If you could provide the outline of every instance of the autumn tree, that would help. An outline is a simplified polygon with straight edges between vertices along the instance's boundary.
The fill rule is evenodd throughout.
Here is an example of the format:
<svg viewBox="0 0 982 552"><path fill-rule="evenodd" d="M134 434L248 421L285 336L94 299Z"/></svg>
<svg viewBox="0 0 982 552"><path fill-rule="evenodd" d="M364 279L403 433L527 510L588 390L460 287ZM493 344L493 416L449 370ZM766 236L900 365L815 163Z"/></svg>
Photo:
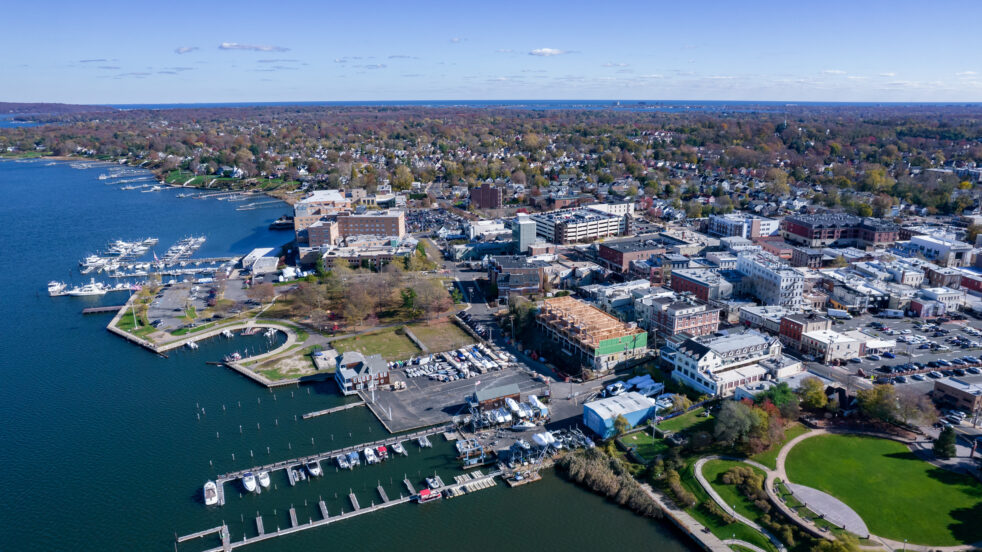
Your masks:
<svg viewBox="0 0 982 552"><path fill-rule="evenodd" d="M862 389L857 392L857 400L861 411L867 416L871 418L883 421L891 421L897 418L897 398L896 387L889 385L879 385L869 389Z"/></svg>
<svg viewBox="0 0 982 552"><path fill-rule="evenodd" d="M803 379L799 387L798 392L801 398L801 403L803 407L813 410L824 408L829 400L825 392L825 386L818 378L812 377Z"/></svg>

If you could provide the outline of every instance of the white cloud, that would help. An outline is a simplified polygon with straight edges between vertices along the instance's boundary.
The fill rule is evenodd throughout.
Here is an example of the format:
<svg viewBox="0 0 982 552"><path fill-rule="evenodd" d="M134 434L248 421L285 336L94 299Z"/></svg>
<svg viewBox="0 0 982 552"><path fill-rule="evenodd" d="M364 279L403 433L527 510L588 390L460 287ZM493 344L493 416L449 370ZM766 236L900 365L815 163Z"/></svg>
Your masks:
<svg viewBox="0 0 982 552"><path fill-rule="evenodd" d="M300 61L297 59L262 59L257 61L257 63L295 63Z"/></svg>
<svg viewBox="0 0 982 552"><path fill-rule="evenodd" d="M880 77L884 77L891 78L896 76L896 73L892 72L884 72L879 74Z"/></svg>
<svg viewBox="0 0 982 552"><path fill-rule="evenodd" d="M628 67L628 64L624 63L607 62L602 65L602 66L606 68L621 67Z"/></svg>
<svg viewBox="0 0 982 552"><path fill-rule="evenodd" d="M175 49L174 52L180 55L193 52L199 50L199 47L195 46L183 46Z"/></svg>
<svg viewBox="0 0 982 552"><path fill-rule="evenodd" d="M87 59L79 60L79 63L88 63L105 62L110 61L110 60L103 58L98 58L96 59Z"/></svg>
<svg viewBox="0 0 982 552"><path fill-rule="evenodd" d="M842 75L846 74L846 71L842 70L834 69L827 69L822 71L823 74L832 75Z"/></svg>
<svg viewBox="0 0 982 552"><path fill-rule="evenodd" d="M464 39L460 37L452 37L450 40L451 43L459 43L463 41Z"/></svg>
<svg viewBox="0 0 982 552"><path fill-rule="evenodd" d="M289 48L271 45L262 45L242 44L234 42L224 42L219 45L219 49L224 50L243 50L267 52L282 52L289 51Z"/></svg>
<svg viewBox="0 0 982 552"><path fill-rule="evenodd" d="M853 75L845 77L850 80L865 80L869 77L863 76L858 76Z"/></svg>
<svg viewBox="0 0 982 552"><path fill-rule="evenodd" d="M513 53L516 51L513 49L496 49L495 52L498 53Z"/></svg>
<svg viewBox="0 0 982 552"><path fill-rule="evenodd" d="M969 71L963 71L955 73L956 76L964 77L965 76L974 76L978 74L974 71Z"/></svg>
<svg viewBox="0 0 982 552"><path fill-rule="evenodd" d="M388 59L420 59L416 56L407 55L401 54L396 54L394 55L390 55L389 54Z"/></svg>
<svg viewBox="0 0 982 552"><path fill-rule="evenodd" d="M565 54L569 52L560 49L548 48L539 48L533 50L529 52L529 55L535 56L546 57L555 56Z"/></svg>

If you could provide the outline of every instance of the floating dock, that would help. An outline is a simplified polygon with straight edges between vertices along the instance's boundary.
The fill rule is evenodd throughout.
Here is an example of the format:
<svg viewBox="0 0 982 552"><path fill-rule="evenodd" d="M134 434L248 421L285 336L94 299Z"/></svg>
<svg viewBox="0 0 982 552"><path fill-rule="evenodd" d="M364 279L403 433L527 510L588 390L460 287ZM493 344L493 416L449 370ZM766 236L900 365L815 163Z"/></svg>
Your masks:
<svg viewBox="0 0 982 552"><path fill-rule="evenodd" d="M237 541L231 542L226 525L176 538L179 543L213 534L218 533L222 540L222 546L209 549L204 552L227 552L250 544L301 531L326 525L342 520L406 503L412 501L412 496L407 496L362 508L358 507L353 511L329 517L324 502L320 500L322 519L301 524L297 520L294 508L290 508L291 527L271 532L260 531L258 536L247 538ZM467 493L496 486L494 478L502 475L502 471L496 471L485 476L479 472L471 472L479 477L469 477L468 481L461 484L455 485L442 490L449 496L460 496ZM257 530L262 526L261 517L257 517ZM357 500L352 493L350 497L353 504L357 506Z"/></svg>
<svg viewBox="0 0 982 552"><path fill-rule="evenodd" d="M85 308L80 312L83 314L91 314L108 313L117 312L125 307L125 305L118 305L116 306L111 306L93 307Z"/></svg>
<svg viewBox="0 0 982 552"><path fill-rule="evenodd" d="M291 468L297 465L302 465L308 462L322 461L326 460L330 462L334 457L351 452L360 452L366 448L374 449L382 445L389 445L394 441L393 437L368 443L364 443L313 455L250 468L222 475L215 479L218 490L219 505L225 505L224 484L240 479L248 472L257 473L261 471L271 472L282 469L286 469L288 478L292 486L296 484ZM451 428L452 424L447 424L405 435L400 435L398 439L412 439L444 432Z"/></svg>

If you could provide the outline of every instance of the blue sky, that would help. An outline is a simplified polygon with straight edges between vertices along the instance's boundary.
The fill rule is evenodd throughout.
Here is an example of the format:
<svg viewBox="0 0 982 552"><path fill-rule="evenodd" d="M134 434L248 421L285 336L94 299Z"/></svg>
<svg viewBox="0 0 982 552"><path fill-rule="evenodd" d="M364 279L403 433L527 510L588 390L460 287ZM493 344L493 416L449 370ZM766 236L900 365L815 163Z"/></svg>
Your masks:
<svg viewBox="0 0 982 552"><path fill-rule="evenodd" d="M982 18L982 1L873 1L769 2L690 1L592 2L542 0L474 2L242 1L80 2L57 0L47 3L9 2L0 10L6 23L0 36L0 101L55 101L77 103L147 103L459 99L611 99L829 101L982 101L982 36L972 25Z"/></svg>

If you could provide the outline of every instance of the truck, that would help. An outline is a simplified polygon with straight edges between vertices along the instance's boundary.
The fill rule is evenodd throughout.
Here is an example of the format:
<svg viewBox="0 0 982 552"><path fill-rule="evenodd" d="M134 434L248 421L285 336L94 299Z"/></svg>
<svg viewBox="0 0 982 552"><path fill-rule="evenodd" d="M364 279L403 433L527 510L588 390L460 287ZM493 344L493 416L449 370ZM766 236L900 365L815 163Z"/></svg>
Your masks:
<svg viewBox="0 0 982 552"><path fill-rule="evenodd" d="M844 310L828 308L827 311L828 316L832 318L848 320L852 319L852 317L848 312Z"/></svg>
<svg viewBox="0 0 982 552"><path fill-rule="evenodd" d="M884 318L904 318L904 311L896 309L885 309L880 312L880 316Z"/></svg>

